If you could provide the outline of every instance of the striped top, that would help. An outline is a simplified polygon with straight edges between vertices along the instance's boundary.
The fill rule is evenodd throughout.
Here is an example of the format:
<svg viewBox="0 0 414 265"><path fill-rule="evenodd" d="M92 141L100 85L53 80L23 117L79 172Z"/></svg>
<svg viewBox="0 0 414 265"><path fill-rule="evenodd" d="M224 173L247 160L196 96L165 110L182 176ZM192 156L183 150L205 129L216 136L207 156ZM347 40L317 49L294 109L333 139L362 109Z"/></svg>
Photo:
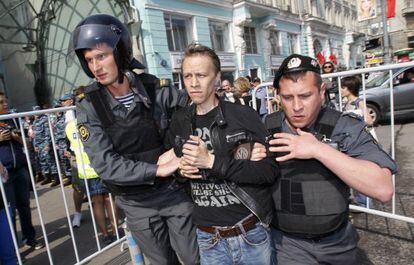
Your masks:
<svg viewBox="0 0 414 265"><path fill-rule="evenodd" d="M115 96L115 100L116 99L120 102L127 108L129 108L131 105L133 101L134 97L134 92L133 94L132 92L124 96Z"/></svg>

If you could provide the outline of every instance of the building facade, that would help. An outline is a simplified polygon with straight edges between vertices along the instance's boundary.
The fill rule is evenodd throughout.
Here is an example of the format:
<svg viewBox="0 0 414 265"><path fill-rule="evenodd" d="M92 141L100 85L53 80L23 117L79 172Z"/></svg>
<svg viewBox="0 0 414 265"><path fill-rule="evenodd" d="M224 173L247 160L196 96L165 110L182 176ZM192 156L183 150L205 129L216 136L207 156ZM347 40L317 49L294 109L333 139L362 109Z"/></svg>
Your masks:
<svg viewBox="0 0 414 265"><path fill-rule="evenodd" d="M387 31L388 29L390 56L394 62L400 62L412 59L414 58L414 54L412 48L414 48L414 0L395 0L395 13L393 17L387 18ZM374 15L368 19L362 20L358 22L359 31L365 35L365 47L363 51L363 54L365 58L365 66L367 67L379 65L384 63L384 45L383 34L382 11L381 5L386 4L387 0L378 0L374 2L376 11ZM398 56L392 56L397 54L402 55L406 55L403 60ZM407 54L411 54L409 59Z"/></svg>
<svg viewBox="0 0 414 265"><path fill-rule="evenodd" d="M127 24L132 36L135 57L144 63L147 67L146 71L159 77L172 79L177 88L183 88L181 72L182 51L188 43L196 42L212 47L218 54L221 61L223 75L260 77L263 81L271 81L284 58L293 53L322 57L326 60L335 60L337 64L348 68L356 66L363 41L358 42L359 35L355 29L356 13L355 0L193 0L104 0L97 3L93 1L35 1L41 8L39 14L45 15L40 28L34 52L29 49L15 52L17 46L7 46L0 44L0 53L4 57L0 62L0 86L4 90L11 88L15 91L30 91L24 94L18 93L12 98L19 110L27 110L32 104L55 101L63 94L81 85L86 85L92 81L83 72L76 60L70 65L67 55L70 36L77 23L90 14L103 13L114 15ZM38 93L32 93L36 89L45 92L39 97ZM27 17L36 17L39 15L28 12ZM5 23L2 17L0 26ZM12 1L8 0L12 9ZM16 78L20 75L25 78Z"/></svg>
<svg viewBox="0 0 414 265"><path fill-rule="evenodd" d="M141 30L143 53L149 72L163 78L172 78L177 87L182 87L182 79L180 74L182 53L185 46L192 42L199 42L216 50L221 60L223 73L234 77L243 76L259 77L265 81L271 80L283 59L291 53L299 53L314 56L323 57L325 61L335 60L336 64L347 68L355 67L359 58L358 53L361 49L361 41L357 41L358 34L356 30L356 9L354 1L336 0L292 0L220 1L190 1L176 0L172 6L171 1L163 0L134 1L142 19Z"/></svg>

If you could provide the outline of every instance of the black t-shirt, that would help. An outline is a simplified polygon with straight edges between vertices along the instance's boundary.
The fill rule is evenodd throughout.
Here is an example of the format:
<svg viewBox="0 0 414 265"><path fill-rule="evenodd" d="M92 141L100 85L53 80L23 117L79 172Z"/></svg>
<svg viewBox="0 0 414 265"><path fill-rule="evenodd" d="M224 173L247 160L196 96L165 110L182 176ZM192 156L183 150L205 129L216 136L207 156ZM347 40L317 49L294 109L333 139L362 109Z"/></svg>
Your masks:
<svg viewBox="0 0 414 265"><path fill-rule="evenodd" d="M213 180L193 180L191 183L191 193L195 206L193 213L193 220L195 224L205 226L229 226L235 224L247 216L251 213L245 205L241 203L239 199L232 193L223 180ZM212 153L214 153L210 138L210 127L217 113L218 108L216 108L204 115L195 115L195 130L193 134L200 137L207 145L208 150Z"/></svg>

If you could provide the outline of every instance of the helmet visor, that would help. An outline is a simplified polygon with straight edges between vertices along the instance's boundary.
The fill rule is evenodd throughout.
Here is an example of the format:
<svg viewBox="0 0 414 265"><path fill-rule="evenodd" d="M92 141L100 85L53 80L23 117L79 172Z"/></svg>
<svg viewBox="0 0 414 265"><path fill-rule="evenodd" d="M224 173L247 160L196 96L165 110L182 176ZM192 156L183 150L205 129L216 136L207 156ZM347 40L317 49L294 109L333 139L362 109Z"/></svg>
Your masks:
<svg viewBox="0 0 414 265"><path fill-rule="evenodd" d="M76 28L72 34L71 39L69 43L68 52L66 60L67 65L70 66L72 65L75 55L75 51L81 49L85 49L97 47L100 44L104 43L110 47L114 49L119 41L121 37L122 29L114 25L87 24Z"/></svg>

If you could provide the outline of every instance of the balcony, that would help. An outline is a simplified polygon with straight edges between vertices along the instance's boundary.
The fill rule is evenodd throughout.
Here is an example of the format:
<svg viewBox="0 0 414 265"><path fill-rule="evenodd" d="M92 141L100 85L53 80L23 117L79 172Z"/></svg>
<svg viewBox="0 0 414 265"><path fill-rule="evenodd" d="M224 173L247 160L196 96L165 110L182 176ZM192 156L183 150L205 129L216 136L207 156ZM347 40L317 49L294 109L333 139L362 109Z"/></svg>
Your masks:
<svg viewBox="0 0 414 265"><path fill-rule="evenodd" d="M404 17L408 17L414 14L414 1L412 0L405 0L405 5L402 9L402 14Z"/></svg>

